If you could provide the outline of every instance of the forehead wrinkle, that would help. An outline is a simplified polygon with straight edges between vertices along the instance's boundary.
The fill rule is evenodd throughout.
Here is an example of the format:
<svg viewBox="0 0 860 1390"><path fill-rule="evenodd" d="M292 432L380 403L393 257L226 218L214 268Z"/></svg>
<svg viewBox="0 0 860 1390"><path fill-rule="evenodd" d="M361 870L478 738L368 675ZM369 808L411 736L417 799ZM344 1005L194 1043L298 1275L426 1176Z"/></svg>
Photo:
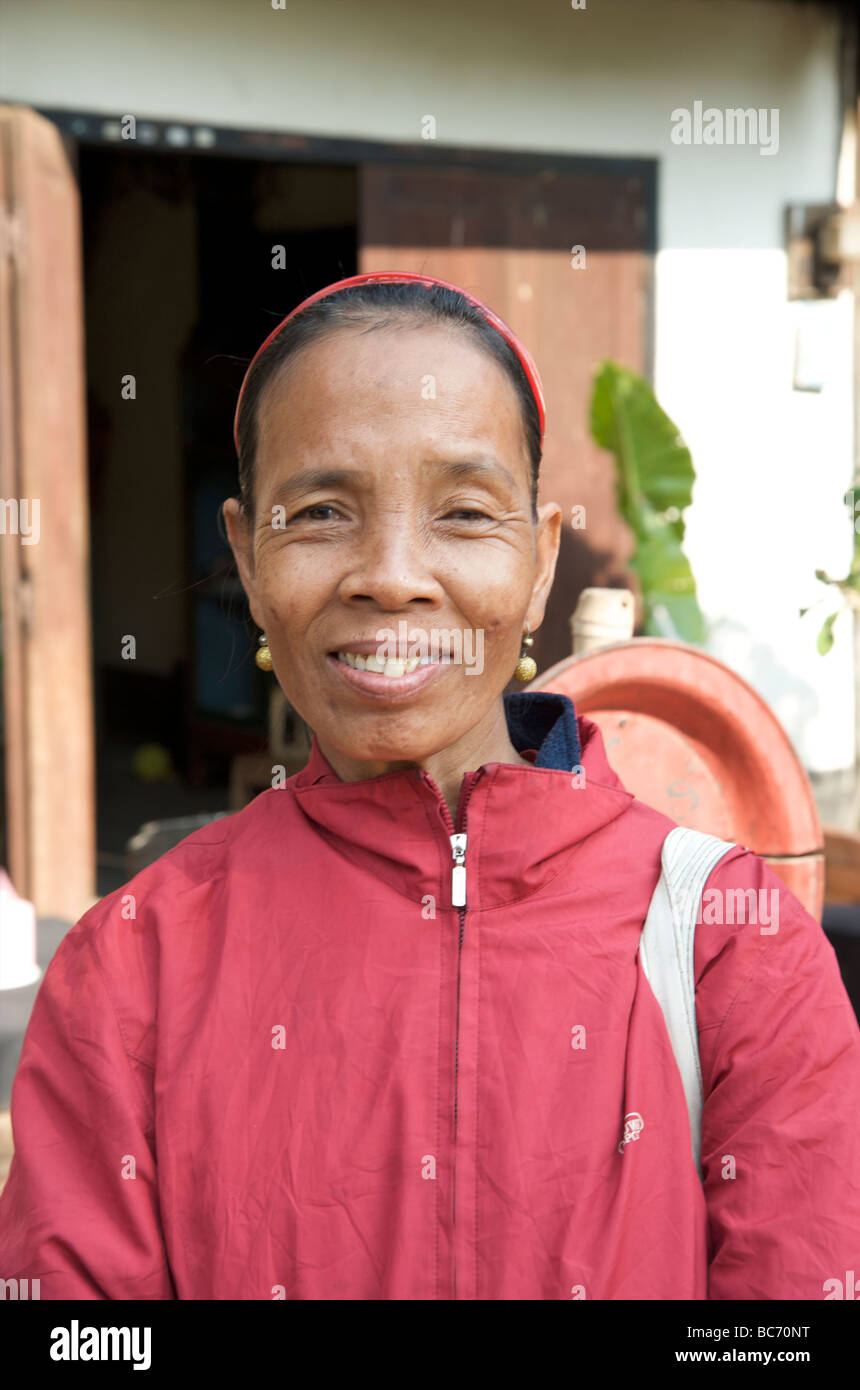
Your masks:
<svg viewBox="0 0 860 1390"><path fill-rule="evenodd" d="M311 366L315 348L322 348L322 360L313 361L311 385L301 392L299 409L302 417L301 434L327 453L334 446L341 456L390 447L386 441L386 424L390 424L391 392L401 392L405 383L397 380L402 361L384 367L378 362L358 361L351 351L336 364L326 357L325 349L343 339L363 337L345 327L306 346L283 365L267 385L261 404L260 452L279 451L279 439L290 432L290 419L296 408L290 399L297 369ZM469 449L471 458L481 458L481 444L476 451L464 438L444 440L444 434L474 434L475 390L494 380L504 384L504 401L492 401L492 419L486 422L495 436L508 416L519 437L517 451L522 457L529 473L531 465L521 413L514 389L502 367L476 345L463 340L446 328L442 332L456 348L465 348L471 357L476 348L480 372L467 383L457 372L440 397L414 402L421 408L403 413L404 449L435 450L454 480L466 479L468 468L450 456ZM500 462L497 449L486 452L497 479L518 490L520 485ZM490 473L479 465L471 469L477 480L482 470L489 479ZM402 325L391 325L383 335L400 330ZM429 437L415 438L427 428ZM300 446L299 454L306 452L306 445Z"/></svg>
<svg viewBox="0 0 860 1390"><path fill-rule="evenodd" d="M271 496L275 501L288 499L294 495L309 491L354 487L364 489L372 486L374 480L371 474L361 469L330 467L308 465L279 483ZM502 477L514 490L518 484L508 469L491 457L477 457L468 459L452 459L430 460L430 466L440 474L457 481L475 476L493 479ZM393 481L402 477L404 473L395 467L387 476L386 481Z"/></svg>

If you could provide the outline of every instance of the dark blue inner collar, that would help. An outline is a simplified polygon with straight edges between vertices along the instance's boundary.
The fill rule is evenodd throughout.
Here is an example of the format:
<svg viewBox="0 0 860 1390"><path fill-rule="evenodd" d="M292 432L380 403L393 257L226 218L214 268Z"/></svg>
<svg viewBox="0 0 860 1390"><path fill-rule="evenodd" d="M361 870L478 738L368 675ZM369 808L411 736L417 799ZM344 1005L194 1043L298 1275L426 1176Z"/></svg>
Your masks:
<svg viewBox="0 0 860 1390"><path fill-rule="evenodd" d="M529 749L538 749L534 766L568 771L580 765L581 753L574 707L569 697L548 692L533 691L507 693L503 698L509 734L514 747L520 752Z"/></svg>

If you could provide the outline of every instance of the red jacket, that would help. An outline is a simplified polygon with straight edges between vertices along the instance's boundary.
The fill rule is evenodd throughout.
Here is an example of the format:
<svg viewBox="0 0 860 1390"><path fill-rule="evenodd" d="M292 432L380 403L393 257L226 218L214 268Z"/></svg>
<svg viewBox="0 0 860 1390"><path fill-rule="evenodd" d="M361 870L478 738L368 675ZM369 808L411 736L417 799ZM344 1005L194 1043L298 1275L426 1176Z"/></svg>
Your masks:
<svg viewBox="0 0 860 1390"><path fill-rule="evenodd" d="M417 768L344 784L314 745L306 769L236 814L206 826L93 907L65 937L39 990L12 1095L15 1158L0 1204L0 1277L39 1278L44 1299L824 1299L826 1283L860 1267L860 1033L825 934L759 858L738 847L713 870L708 889L779 889L779 927L700 925L696 933L697 1012L704 1083L703 1186L694 1167L684 1094L662 1016L636 955L669 821L628 795L608 766L597 726L575 716L565 697L534 693L505 698L515 746L538 749L535 766L490 764L466 775L456 831L466 830L466 909L452 907L452 822L436 784Z"/></svg>

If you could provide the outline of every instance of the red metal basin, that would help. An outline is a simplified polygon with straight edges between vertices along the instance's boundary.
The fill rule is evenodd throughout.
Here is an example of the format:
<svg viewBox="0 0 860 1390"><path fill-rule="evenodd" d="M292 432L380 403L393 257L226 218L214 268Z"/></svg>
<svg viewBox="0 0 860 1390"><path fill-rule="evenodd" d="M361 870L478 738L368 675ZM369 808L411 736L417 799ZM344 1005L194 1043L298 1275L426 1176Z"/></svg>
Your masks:
<svg viewBox="0 0 860 1390"><path fill-rule="evenodd" d="M565 694L573 700L578 714L585 714L601 727L610 763L630 792L679 823L744 845L767 860L805 907L820 921L824 886L823 834L809 781L785 732L770 708L751 686L719 660L693 647L661 639L639 638L566 659L540 675L530 688Z"/></svg>

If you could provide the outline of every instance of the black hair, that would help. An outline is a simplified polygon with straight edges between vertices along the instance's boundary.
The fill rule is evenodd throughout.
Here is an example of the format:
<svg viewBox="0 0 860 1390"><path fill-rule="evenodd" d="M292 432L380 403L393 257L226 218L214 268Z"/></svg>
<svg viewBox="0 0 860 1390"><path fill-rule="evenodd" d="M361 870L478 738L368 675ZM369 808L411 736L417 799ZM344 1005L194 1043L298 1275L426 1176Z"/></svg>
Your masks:
<svg viewBox="0 0 860 1390"><path fill-rule="evenodd" d="M255 467L258 438L258 414L263 394L281 366L314 341L342 327L364 325L366 330L394 326L405 319L450 323L468 330L476 341L502 366L517 391L531 471L531 503L533 519L537 520L537 499L541 446L540 420L534 395L518 355L492 324L459 292L435 285L374 281L336 291L304 309L290 320L256 361L248 377L242 398L237 430L239 446L239 499L245 515L253 516Z"/></svg>

